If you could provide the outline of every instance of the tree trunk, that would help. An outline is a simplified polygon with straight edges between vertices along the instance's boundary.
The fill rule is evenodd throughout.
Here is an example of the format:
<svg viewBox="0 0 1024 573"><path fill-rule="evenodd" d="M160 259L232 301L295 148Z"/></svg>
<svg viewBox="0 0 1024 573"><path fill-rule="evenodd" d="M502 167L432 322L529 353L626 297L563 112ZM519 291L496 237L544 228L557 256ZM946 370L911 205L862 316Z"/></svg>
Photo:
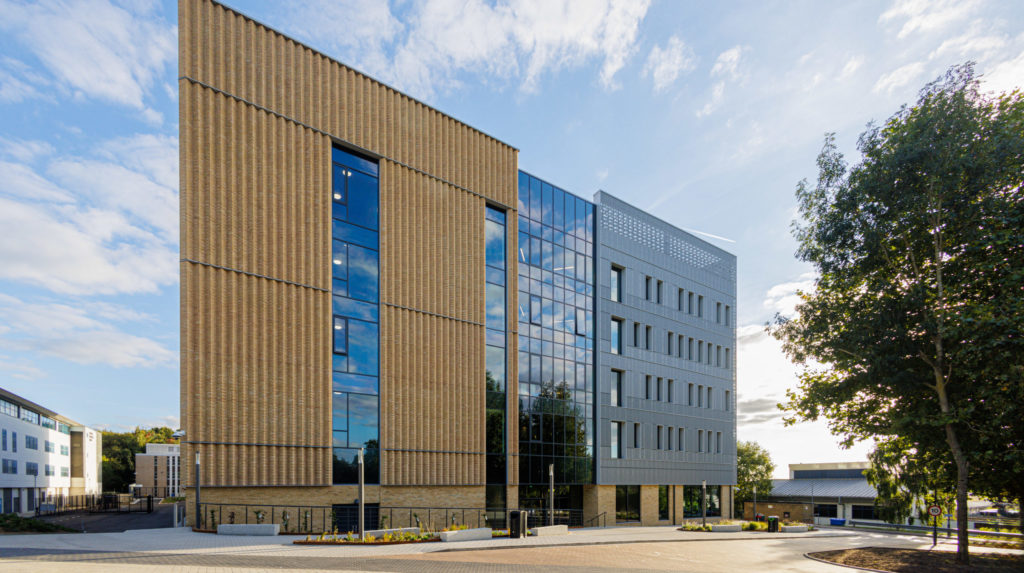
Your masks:
<svg viewBox="0 0 1024 573"><path fill-rule="evenodd" d="M1018 512L1019 521L1018 528L1018 533L1024 534L1024 493L1017 496ZM1021 544L1024 548L1024 538L1021 538Z"/></svg>
<svg viewBox="0 0 1024 573"><path fill-rule="evenodd" d="M968 469L967 462L954 430L951 424L946 424L945 429L947 440L955 461L957 469L956 508L957 532L958 547L956 561L965 565L969 563L968 514Z"/></svg>

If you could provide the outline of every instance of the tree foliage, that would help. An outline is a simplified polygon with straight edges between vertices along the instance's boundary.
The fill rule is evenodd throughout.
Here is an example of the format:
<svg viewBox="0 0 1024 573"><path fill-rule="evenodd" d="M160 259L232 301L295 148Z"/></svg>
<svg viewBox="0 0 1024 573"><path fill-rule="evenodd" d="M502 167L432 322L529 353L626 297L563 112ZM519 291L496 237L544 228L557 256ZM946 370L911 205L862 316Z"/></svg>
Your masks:
<svg viewBox="0 0 1024 573"><path fill-rule="evenodd" d="M902 438L928 459L943 459L955 466L959 539L958 561L966 562L967 487L971 464L983 463L982 452L990 451L989 465L1013 468L1022 438L996 410L1009 407L1019 421L1021 402L1002 402L1021 390L1012 380L1024 357L1022 299L1024 295L1024 199L1024 100L1019 92L995 96L982 95L971 64L964 64L923 89L915 106L902 108L882 126L870 126L857 143L863 160L849 169L830 134L818 159L819 175L815 187L803 181L796 188L801 221L794 224L799 258L814 265L818 273L814 292L804 293L794 319L777 318L772 330L792 359L805 365L797 390L788 392L789 422L827 418L831 429L848 444L867 438ZM1004 447L1017 451L1007 459Z"/></svg>
<svg viewBox="0 0 1024 573"><path fill-rule="evenodd" d="M743 502L754 499L753 490L756 485L758 497L764 498L770 495L772 491L772 475L776 467L767 450L755 442L751 441L739 441L737 445L737 485L734 492L734 502L737 514L741 514Z"/></svg>
<svg viewBox="0 0 1024 573"><path fill-rule="evenodd" d="M136 427L133 431L121 433L106 431L102 432L102 483L105 491L120 492L127 492L130 484L135 483L135 454L143 452L147 443L178 443L178 440L172 437L174 430L168 427L146 428Z"/></svg>

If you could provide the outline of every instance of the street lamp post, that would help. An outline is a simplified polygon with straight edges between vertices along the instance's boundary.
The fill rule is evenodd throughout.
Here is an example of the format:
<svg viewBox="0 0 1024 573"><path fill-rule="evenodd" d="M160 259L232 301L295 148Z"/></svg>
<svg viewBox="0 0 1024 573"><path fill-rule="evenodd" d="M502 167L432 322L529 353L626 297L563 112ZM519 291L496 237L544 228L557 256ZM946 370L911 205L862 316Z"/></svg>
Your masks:
<svg viewBox="0 0 1024 573"><path fill-rule="evenodd" d="M358 455L359 496L358 510L359 512L358 518L359 534L360 540L364 540L365 530L365 493L364 470L364 448L360 448Z"/></svg>
<svg viewBox="0 0 1024 573"><path fill-rule="evenodd" d="M196 445L195 456L195 515L194 524L196 528L200 528L201 511L200 504L200 470L201 466L200 457L200 453L198 445Z"/></svg>
<svg viewBox="0 0 1024 573"><path fill-rule="evenodd" d="M756 509L757 497L756 498L757 492L757 487L755 483L753 486L753 516L755 521L757 521L757 513Z"/></svg>
<svg viewBox="0 0 1024 573"><path fill-rule="evenodd" d="M554 514L553 516L554 508L554 464L549 464L549 512L548 525L554 525Z"/></svg>
<svg viewBox="0 0 1024 573"><path fill-rule="evenodd" d="M707 506L706 499L706 480L702 480L702 526L706 526L706 510Z"/></svg>

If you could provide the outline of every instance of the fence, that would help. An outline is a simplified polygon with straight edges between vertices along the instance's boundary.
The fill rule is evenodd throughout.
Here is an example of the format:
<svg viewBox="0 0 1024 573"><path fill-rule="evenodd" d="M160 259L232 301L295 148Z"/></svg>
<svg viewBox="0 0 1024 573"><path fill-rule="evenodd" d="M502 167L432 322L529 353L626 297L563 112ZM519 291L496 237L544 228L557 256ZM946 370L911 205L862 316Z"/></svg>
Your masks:
<svg viewBox="0 0 1024 573"><path fill-rule="evenodd" d="M130 494L100 494L98 495L63 496L51 496L37 506L36 515L41 516L60 515L75 512L104 513L137 513L141 512L150 513L154 511L154 498L150 496L137 498Z"/></svg>
<svg viewBox="0 0 1024 573"><path fill-rule="evenodd" d="M915 525L893 524L878 522L847 521L847 526L854 528L876 529L892 529L897 531L929 534L933 532L933 527L925 525ZM1017 533L989 531L974 529L967 529L969 537L983 536L994 537L1011 540L1024 540L1024 534ZM943 534L948 538L956 536L957 532L956 528L944 527L937 527L938 533Z"/></svg>
<svg viewBox="0 0 1024 573"><path fill-rule="evenodd" d="M256 523L281 524L283 532L296 533L319 533L327 531L350 532L358 531L359 508L357 504L343 504L332 506L269 505L219 503L201 503L197 529L215 529L218 524L245 524ZM383 507L376 504L366 504L364 508L364 521L366 530L407 527L420 527L425 530L439 531L452 526L487 527L494 529L507 529L509 510L492 510L481 508ZM583 527L583 512L579 510L554 510L554 524L562 524L572 527ZM528 527L548 524L548 510L528 510Z"/></svg>

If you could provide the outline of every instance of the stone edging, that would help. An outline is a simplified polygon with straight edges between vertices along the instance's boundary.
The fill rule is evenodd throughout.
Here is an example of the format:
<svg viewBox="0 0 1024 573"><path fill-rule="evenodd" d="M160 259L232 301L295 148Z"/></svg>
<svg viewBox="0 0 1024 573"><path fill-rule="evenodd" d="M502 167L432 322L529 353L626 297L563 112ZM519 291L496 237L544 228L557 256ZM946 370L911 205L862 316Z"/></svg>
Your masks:
<svg viewBox="0 0 1024 573"><path fill-rule="evenodd" d="M723 542L746 541L771 540L797 538L803 534L795 534L783 537L773 534L769 537L768 535L753 537L739 537L732 535L725 537L706 539L644 539L630 540L598 541L574 543L545 543L475 547L463 547L439 549L437 552L478 551L540 547L571 547L646 543L707 542L714 542L719 541ZM853 534L829 534L821 537L837 538L842 537L857 537Z"/></svg>
<svg viewBox="0 0 1024 573"><path fill-rule="evenodd" d="M804 553L803 557L822 563L837 566L874 573L892 573L891 571L875 569L840 563L812 556L810 553Z"/></svg>

